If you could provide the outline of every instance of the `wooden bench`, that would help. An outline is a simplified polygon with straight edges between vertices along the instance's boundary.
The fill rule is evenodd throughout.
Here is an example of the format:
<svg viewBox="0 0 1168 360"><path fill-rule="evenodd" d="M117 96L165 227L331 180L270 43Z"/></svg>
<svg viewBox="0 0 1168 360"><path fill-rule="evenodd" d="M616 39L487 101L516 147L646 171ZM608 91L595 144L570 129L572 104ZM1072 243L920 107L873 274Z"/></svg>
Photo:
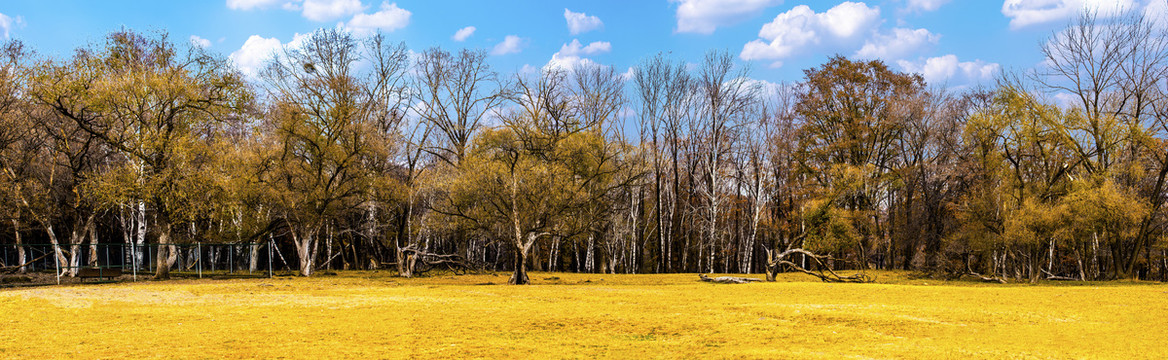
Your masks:
<svg viewBox="0 0 1168 360"><path fill-rule="evenodd" d="M122 275L122 268L91 268L80 268L77 275L83 282L86 278L95 278L99 279L106 278L114 278Z"/></svg>

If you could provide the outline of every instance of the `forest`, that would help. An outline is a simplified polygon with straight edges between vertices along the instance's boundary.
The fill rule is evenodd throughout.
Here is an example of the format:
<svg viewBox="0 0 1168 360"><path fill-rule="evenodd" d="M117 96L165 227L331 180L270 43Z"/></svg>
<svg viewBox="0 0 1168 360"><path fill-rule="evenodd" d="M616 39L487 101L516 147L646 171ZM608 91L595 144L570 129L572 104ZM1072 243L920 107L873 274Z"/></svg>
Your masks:
<svg viewBox="0 0 1168 360"><path fill-rule="evenodd" d="M863 281L864 269L904 269L943 279L966 277L995 282L1134 279L1168 281L1168 212L1168 35L1139 14L1103 19L1087 13L1035 47L1046 59L1034 68L1006 71L985 87L948 88L878 61L834 56L793 82L776 84L751 79L751 69L726 51L713 50L694 62L651 53L627 73L610 66L546 67L535 72L499 73L484 50L431 48L416 52L379 34L363 37L337 29L321 29L273 54L258 75L246 76L227 58L197 46L175 42L162 32L115 31L61 59L39 55L33 45L14 40L3 45L0 67L0 199L0 245L19 254L0 266L18 273L32 258L21 244L51 244L59 264L96 265L100 258L83 254L100 242L135 244L154 253L129 255L129 262L156 261L155 278L168 278L179 244L276 244L288 267L307 277L321 270L387 270L408 278L435 269L510 271L510 284L528 284L527 271L603 273L753 273L806 272L830 281Z"/></svg>

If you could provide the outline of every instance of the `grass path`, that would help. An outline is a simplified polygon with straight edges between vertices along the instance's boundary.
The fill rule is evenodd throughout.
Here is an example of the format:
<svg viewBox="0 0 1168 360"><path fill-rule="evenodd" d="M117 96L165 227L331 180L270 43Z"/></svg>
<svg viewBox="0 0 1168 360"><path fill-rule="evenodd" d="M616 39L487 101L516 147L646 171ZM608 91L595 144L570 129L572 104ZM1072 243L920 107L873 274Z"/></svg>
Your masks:
<svg viewBox="0 0 1168 360"><path fill-rule="evenodd" d="M0 290L0 358L36 359L51 358L497 358L1009 358L1168 358L1168 285L1112 283L1087 286L1047 285L992 285L906 280L893 273L882 273L878 284L824 284L794 273L779 282L732 285L701 283L694 274L659 275L531 274L535 286L505 286L506 274L402 279L378 273L353 272L335 276L241 280L186 280Z"/></svg>

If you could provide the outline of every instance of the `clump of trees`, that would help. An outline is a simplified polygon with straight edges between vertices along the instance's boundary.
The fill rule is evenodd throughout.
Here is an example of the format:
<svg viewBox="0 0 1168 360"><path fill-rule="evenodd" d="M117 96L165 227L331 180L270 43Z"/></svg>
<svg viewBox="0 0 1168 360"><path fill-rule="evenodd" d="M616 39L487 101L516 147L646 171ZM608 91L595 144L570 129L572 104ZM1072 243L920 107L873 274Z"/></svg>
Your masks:
<svg viewBox="0 0 1168 360"><path fill-rule="evenodd" d="M52 242L58 262L78 266L87 245L106 239L156 247L157 276L164 279L177 258L172 244L197 242L252 243L269 239L297 259L288 263L306 277L321 269L389 269L411 277L433 268L510 270L512 284L528 284L527 270L623 273L681 272L734 273L801 271L828 281L868 281L866 276L840 270L909 269L946 277L973 276L992 281L1087 280L1130 278L1168 280L1165 204L1168 157L1168 35L1135 13L1105 20L1088 13L1043 44L1044 65L1033 71L1003 75L995 87L958 90L931 87L918 75L898 72L880 61L833 57L795 83L759 83L726 52L709 52L695 67L662 54L646 58L627 78L610 67L546 68L536 74L499 74L481 50L411 52L379 35L361 38L337 29L319 29L298 45L276 51L256 79L246 78L222 56L171 42L167 35L118 31L64 59L41 57L16 40L5 44L0 63L0 200L7 209L5 244ZM139 251L126 261L144 261Z"/></svg>

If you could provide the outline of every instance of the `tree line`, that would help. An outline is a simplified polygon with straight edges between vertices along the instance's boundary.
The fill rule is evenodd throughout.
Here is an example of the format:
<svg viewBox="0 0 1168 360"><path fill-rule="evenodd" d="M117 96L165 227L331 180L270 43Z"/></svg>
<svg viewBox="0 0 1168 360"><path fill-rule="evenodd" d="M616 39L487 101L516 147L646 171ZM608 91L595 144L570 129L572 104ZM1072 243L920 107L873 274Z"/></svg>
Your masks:
<svg viewBox="0 0 1168 360"><path fill-rule="evenodd" d="M1003 73L993 87L947 89L879 62L834 56L793 83L773 84L751 80L749 71L726 52L710 51L695 65L661 54L646 58L625 75L608 66L546 67L535 73L499 74L483 50L432 48L416 53L379 35L361 37L336 29L317 30L298 44L278 50L254 77L244 76L227 58L198 47L175 44L164 34L117 31L65 58L42 57L17 40L5 43L0 70L0 160L6 245L51 242L58 262L80 267L81 253L101 241L155 245L158 278L166 278L178 255L171 245L198 242L252 244L270 241L296 260L287 265L306 277L321 269L390 269L408 277L437 266L514 271L510 283L528 283L527 270L621 273L713 272L740 273L803 271L831 281L864 280L835 270L909 269L941 277L972 276L991 281L1168 279L1165 201L1168 172L1168 45L1163 28L1137 14L1103 20L1087 13L1040 45L1045 61L1036 69Z"/></svg>

